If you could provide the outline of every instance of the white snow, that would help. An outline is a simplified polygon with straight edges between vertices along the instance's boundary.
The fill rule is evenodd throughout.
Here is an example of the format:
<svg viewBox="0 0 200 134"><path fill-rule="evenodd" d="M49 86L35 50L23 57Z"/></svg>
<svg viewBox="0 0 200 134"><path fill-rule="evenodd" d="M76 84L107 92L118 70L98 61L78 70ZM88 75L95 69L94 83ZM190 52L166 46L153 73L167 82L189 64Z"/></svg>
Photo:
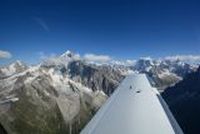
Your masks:
<svg viewBox="0 0 200 134"><path fill-rule="evenodd" d="M20 66L23 67L25 66L21 63L22 62L18 60L9 65L4 67L0 68L3 73L5 76L9 76L14 74L18 71L17 70L16 66Z"/></svg>
<svg viewBox="0 0 200 134"><path fill-rule="evenodd" d="M15 102L19 100L20 99L16 97L12 97L14 98L10 98L5 100L0 100L0 104L8 103L11 102Z"/></svg>
<svg viewBox="0 0 200 134"><path fill-rule="evenodd" d="M15 102L19 100L19 98L15 97L16 98L11 98L10 101Z"/></svg>

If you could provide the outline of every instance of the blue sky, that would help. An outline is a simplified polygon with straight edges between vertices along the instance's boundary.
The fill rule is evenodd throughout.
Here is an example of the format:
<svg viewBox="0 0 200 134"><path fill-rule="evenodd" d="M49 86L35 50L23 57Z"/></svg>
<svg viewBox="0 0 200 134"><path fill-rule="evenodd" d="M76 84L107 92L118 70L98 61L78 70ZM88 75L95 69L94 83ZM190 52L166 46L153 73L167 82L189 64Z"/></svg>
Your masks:
<svg viewBox="0 0 200 134"><path fill-rule="evenodd" d="M133 0L129 1L125 0L69 0L61 1L57 0L53 1L49 0L28 0L24 1L8 0L0 0L0 50L7 51L12 54L12 58L8 59L0 59L0 63L4 63L18 59L31 63L34 63L38 61L41 53L49 55L53 53L58 54L62 53L68 49L77 52L81 54L90 53L105 55L109 55L118 59L135 59L146 56L159 57L174 55L185 55L189 54L196 55L200 54L200 1L184 0Z"/></svg>

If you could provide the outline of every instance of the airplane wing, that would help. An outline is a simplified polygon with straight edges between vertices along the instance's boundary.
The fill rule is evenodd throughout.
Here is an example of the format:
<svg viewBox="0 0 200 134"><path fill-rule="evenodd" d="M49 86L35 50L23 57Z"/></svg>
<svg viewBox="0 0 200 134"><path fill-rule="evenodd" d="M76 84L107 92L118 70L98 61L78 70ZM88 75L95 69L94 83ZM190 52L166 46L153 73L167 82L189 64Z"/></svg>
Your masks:
<svg viewBox="0 0 200 134"><path fill-rule="evenodd" d="M165 102L162 98L157 90L151 86L145 74L135 74L126 77L125 79L119 86L105 104L101 107L97 113L86 126L82 131L81 134L184 134L174 118Z"/></svg>

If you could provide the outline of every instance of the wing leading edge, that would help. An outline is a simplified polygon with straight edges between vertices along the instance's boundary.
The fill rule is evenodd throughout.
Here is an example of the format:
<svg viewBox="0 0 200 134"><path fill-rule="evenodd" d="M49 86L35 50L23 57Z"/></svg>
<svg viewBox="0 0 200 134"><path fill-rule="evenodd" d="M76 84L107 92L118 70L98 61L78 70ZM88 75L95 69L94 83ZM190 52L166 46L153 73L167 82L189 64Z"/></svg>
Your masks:
<svg viewBox="0 0 200 134"><path fill-rule="evenodd" d="M164 101L157 90L151 86L145 74L135 74L133 75L127 76L123 82L119 86L113 94L107 101L100 109L97 113L82 131L81 134L124 134L122 133L129 134L183 134L183 133Z"/></svg>

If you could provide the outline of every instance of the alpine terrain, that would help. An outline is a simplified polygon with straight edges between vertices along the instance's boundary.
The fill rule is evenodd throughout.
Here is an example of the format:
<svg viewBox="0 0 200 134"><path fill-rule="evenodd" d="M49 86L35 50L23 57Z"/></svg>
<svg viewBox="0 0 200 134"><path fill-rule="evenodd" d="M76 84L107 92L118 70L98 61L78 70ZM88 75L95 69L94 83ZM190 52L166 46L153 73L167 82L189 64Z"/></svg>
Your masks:
<svg viewBox="0 0 200 134"><path fill-rule="evenodd" d="M130 65L122 64L119 62L113 61L108 63L98 64L89 62L77 54L68 51L61 55L44 59L42 62L36 65L27 65L21 61L17 61L9 65L0 68L0 128L2 132L5 131L9 134L28 134L26 133L39 134L75 134L79 133L86 124L106 100L114 91L119 84L125 77L127 75L131 73L145 73L149 76L152 85L158 88L161 93L164 89L173 85L186 77L187 81L188 74L196 70L196 66L191 64L185 63L179 60L155 60L148 58L142 58ZM179 104L179 99L180 101L184 96L178 96L176 101L170 98L168 99L173 108L174 105ZM194 94L190 94L186 99L190 99L190 95L197 95L195 91ZM187 96L189 91L182 95ZM177 93L173 95L178 95Z"/></svg>

